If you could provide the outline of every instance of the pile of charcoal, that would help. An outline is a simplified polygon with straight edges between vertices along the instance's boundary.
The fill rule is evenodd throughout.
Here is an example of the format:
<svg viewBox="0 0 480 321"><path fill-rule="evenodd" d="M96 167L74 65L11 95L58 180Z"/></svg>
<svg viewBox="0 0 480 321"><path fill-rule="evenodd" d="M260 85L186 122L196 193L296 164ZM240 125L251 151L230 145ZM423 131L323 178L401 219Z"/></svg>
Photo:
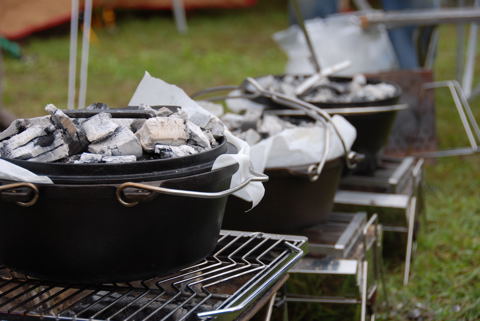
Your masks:
<svg viewBox="0 0 480 321"><path fill-rule="evenodd" d="M14 159L41 162L59 162L80 164L85 163L118 163L133 162L138 160L159 159L182 157L206 151L218 145L224 135L224 126L217 118L212 117L205 128L201 128L188 119L188 115L179 108L174 109L163 107L155 109L145 105L130 109L131 112L140 111L148 117L140 118L116 118L116 109L109 109L107 105L100 103L90 105L85 111L89 111L89 117L69 116L70 112L61 110L50 104L45 109L50 115L28 119L17 119L6 129L0 133L0 157L7 159Z"/></svg>
<svg viewBox="0 0 480 321"><path fill-rule="evenodd" d="M307 101L315 103L347 103L370 102L386 99L393 97L397 94L396 87L390 84L381 82L377 83L368 83L364 75L357 75L350 81L333 81L325 77L321 78L309 91L304 94L301 98ZM290 75L286 75L282 77L278 77L269 75L256 80L265 88L270 91L279 92L291 96L295 96L296 89L306 80L307 76Z"/></svg>
<svg viewBox="0 0 480 321"><path fill-rule="evenodd" d="M261 109L247 109L244 113L240 114L231 113L227 113L221 116L221 120L234 135L242 139L252 146L264 139L266 139L279 133L287 129L299 127L310 127L316 125L312 120L298 119L290 117L283 117L281 118L273 114L266 112Z"/></svg>

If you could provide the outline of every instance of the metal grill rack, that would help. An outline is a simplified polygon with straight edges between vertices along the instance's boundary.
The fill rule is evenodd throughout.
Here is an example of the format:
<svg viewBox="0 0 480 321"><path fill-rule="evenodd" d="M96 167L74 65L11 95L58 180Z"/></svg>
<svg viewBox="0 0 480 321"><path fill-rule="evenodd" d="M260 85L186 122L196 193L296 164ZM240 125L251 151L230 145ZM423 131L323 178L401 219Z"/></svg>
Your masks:
<svg viewBox="0 0 480 321"><path fill-rule="evenodd" d="M227 320L247 320L241 316L250 311L261 298L274 288L280 287L279 283L285 282L288 269L296 263L303 255L307 245L305 237L288 236L259 233L223 231L213 255L199 263L167 276L135 282L97 285L77 285L57 284L30 278L12 271L4 267L0 270L0 319L5 320L36 320L43 319L91 321L100 320L144 321L149 320L200 320L204 319Z"/></svg>
<svg viewBox="0 0 480 321"><path fill-rule="evenodd" d="M307 275L315 279L309 278L310 282L315 285L307 291L290 287L279 304L283 303L284 315L288 317L287 309L290 304L312 303L325 304L356 304L361 306L360 317L362 321L366 320L368 314L374 319L374 305L379 281L382 281L384 291L381 256L381 242L382 230L378 224L377 215L373 215L367 222L367 213L332 213L329 220L325 223L309 229L306 234L309 238L309 254L305 257L290 270L292 280ZM322 231L331 231L326 234ZM383 298L387 298L386 292Z"/></svg>
<svg viewBox="0 0 480 321"><path fill-rule="evenodd" d="M364 211L371 215L376 212L379 216L379 220L385 232L391 232L402 237L406 244L405 250L400 253L404 256L405 265L404 272L404 284L408 284L411 260L415 246L415 233L418 228L418 217L422 214L424 224L426 223L423 202L422 180L423 176L423 159L416 159L411 157L403 158L385 158L381 161L381 165L373 176L364 176L354 175L343 178L335 197L335 210L350 212Z"/></svg>

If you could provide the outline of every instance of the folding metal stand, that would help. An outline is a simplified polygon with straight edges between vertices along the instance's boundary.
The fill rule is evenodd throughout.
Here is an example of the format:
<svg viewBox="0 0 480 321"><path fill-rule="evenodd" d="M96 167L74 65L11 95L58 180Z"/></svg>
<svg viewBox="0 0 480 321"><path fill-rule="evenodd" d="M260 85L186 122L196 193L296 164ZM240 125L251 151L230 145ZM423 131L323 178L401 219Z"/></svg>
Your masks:
<svg viewBox="0 0 480 321"><path fill-rule="evenodd" d="M417 227L417 214L422 213L425 219L425 212L423 208L423 193L421 187L423 163L423 159L416 159L412 157L407 157L402 159L386 158L382 160L382 165L373 176L360 176L354 175L345 177L340 184L340 188L337 192L335 198L335 210L352 212L365 211L370 215L378 213L380 222L385 232L401 233L406 236L404 279L404 284L408 283L412 256L414 248L414 233Z"/></svg>
<svg viewBox="0 0 480 321"><path fill-rule="evenodd" d="M456 108L459 117L461 121L470 145L468 147L449 149L421 154L418 156L433 158L456 156L463 156L475 154L480 152L480 127L471 109L467 96L458 81L454 80L449 81L435 82L423 85L426 90L436 88L448 88Z"/></svg>
<svg viewBox="0 0 480 321"><path fill-rule="evenodd" d="M385 292L384 284L381 257L381 250L382 230L378 223L377 215L373 215L368 222L366 213L333 213L327 223L309 229L304 232L309 238L309 255L305 257L289 271L291 278L307 275L312 275L321 282L323 289L315 289L315 295L307 295L303 293L295 293L291 290L284 293L282 298L278 301L278 305L282 305L284 310L284 320L288 319L288 304L308 303L331 304L359 304L361 309L361 320L365 321L369 315L372 320L375 316L374 306L379 280ZM385 293L384 297L387 301L388 297Z"/></svg>

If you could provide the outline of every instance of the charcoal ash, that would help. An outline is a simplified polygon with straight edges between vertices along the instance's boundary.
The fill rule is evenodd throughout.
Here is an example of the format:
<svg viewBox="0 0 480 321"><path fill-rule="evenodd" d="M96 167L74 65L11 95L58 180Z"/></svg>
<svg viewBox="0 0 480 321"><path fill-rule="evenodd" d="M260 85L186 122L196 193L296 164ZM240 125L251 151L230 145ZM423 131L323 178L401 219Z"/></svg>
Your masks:
<svg viewBox="0 0 480 321"><path fill-rule="evenodd" d="M217 118L211 118L210 120L204 128L206 132L211 134L214 138L219 139L223 137L225 133L225 127L221 120Z"/></svg>
<svg viewBox="0 0 480 321"><path fill-rule="evenodd" d="M101 141L106 139L113 135L116 130L121 126L112 120L111 114L106 113L102 112L88 119L82 123L82 128L89 142L93 143Z"/></svg>
<svg viewBox="0 0 480 321"><path fill-rule="evenodd" d="M222 116L224 112L224 107L220 104L215 103L208 101L197 101L198 104L203 108L208 111L215 116L218 117Z"/></svg>
<svg viewBox="0 0 480 321"><path fill-rule="evenodd" d="M154 153L160 156L160 158L170 158L183 157L191 155L197 154L198 152L195 148L189 145L179 145L181 146L168 145L156 144L155 146Z"/></svg>
<svg viewBox="0 0 480 321"><path fill-rule="evenodd" d="M187 114L178 107L152 107L145 105L136 107L137 110L147 111L151 118L115 118L109 111L107 104L95 103L88 107L89 111L94 111L94 115L87 118L76 118L70 117L63 111L52 105L47 105L45 109L50 115L29 119L17 119L7 129L0 133L0 157L4 158L45 162L58 162L79 164L100 163L122 163L143 160L182 157L206 151L218 145L224 134L225 127L221 121L214 117L209 120L203 128L190 121ZM129 108L135 110L134 106Z"/></svg>
<svg viewBox="0 0 480 321"><path fill-rule="evenodd" d="M135 132L143 125L144 121L140 123L135 127L133 126L135 121L137 121L135 119L127 118L111 118L111 121L115 124L120 127L125 127Z"/></svg>
<svg viewBox="0 0 480 321"><path fill-rule="evenodd" d="M83 153L82 153L78 159L73 160L69 161L75 164L81 164L104 163L128 163L137 161L137 157L134 155L112 156L106 156L101 154Z"/></svg>
<svg viewBox="0 0 480 321"><path fill-rule="evenodd" d="M192 122L188 121L186 121L186 128L189 136L193 144L206 149L210 149L211 147L210 139L209 138L203 130L198 126Z"/></svg>
<svg viewBox="0 0 480 321"><path fill-rule="evenodd" d="M144 125L135 133L143 149L149 151L153 151L156 144L178 145L182 145L186 144L188 137L187 127L185 122L183 119L174 117L154 117L156 118L151 118L145 121Z"/></svg>
<svg viewBox="0 0 480 321"><path fill-rule="evenodd" d="M261 110L255 110L255 112L249 110L242 114L227 113L220 118L232 132L236 136L245 141L251 146L254 145L262 140L275 135L285 130L290 128L315 126L315 122L310 119L282 118L271 114L265 113Z"/></svg>
<svg viewBox="0 0 480 321"><path fill-rule="evenodd" d="M245 141L251 146L257 143L261 140L262 140L262 136L255 130L251 128L246 131L242 132L238 132L237 136Z"/></svg>
<svg viewBox="0 0 480 321"><path fill-rule="evenodd" d="M304 94L301 98L311 102L320 103L343 103L366 102L371 102L391 98L395 96L397 91L394 85L382 82L376 83L368 83L366 77L360 74L353 77L351 81L334 81L325 77L320 79L308 92ZM295 96L295 89L304 82L307 76L287 75L282 78L276 77L270 75L257 79L257 80L262 87L270 91L278 92L290 96ZM253 91L253 88L247 87L248 89Z"/></svg>
<svg viewBox="0 0 480 321"><path fill-rule="evenodd" d="M111 136L104 140L96 143L91 143L88 147L88 152L96 154L102 154L108 156L134 155L137 157L141 157L143 153L142 147L139 140L133 132L127 128L123 127L119 127Z"/></svg>

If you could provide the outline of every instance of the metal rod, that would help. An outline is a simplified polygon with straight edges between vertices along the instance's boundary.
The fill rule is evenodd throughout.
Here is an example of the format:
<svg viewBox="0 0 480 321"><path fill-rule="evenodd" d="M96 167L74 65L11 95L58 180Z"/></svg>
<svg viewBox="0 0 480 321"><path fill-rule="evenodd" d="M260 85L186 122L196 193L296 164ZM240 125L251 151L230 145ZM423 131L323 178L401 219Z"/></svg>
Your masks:
<svg viewBox="0 0 480 321"><path fill-rule="evenodd" d="M459 96L453 83L451 81L448 86L451 92L451 94L458 112L458 113L463 125L472 149L476 149L478 147L472 130L467 119L467 117L464 110Z"/></svg>
<svg viewBox="0 0 480 321"><path fill-rule="evenodd" d="M475 64L475 60L477 49L478 24L472 23L470 27L469 38L467 48L467 54L464 73L463 74L462 84L463 90L466 96L470 97L472 90L473 81Z"/></svg>
<svg viewBox="0 0 480 321"><path fill-rule="evenodd" d="M244 301L239 304L235 306L225 308L212 311L198 313L197 316L201 318L211 317L225 313L229 313L239 311L246 307L249 304L262 292L264 291L264 288L256 287L251 293ZM280 275L284 273L300 259L304 254L303 250L296 246L290 243L285 244L297 253L292 260L288 262L284 265L271 276L266 280L264 284L270 286Z"/></svg>
<svg viewBox="0 0 480 321"><path fill-rule="evenodd" d="M271 298L270 298L266 314L265 319L265 321L270 321L272 316L273 308L277 294L277 292L275 292Z"/></svg>
<svg viewBox="0 0 480 321"><path fill-rule="evenodd" d="M446 81L429 83L424 85L424 89L429 89L441 87L447 87L449 90L451 95L468 139L470 144L470 148L451 149L447 150L430 152L418 154L416 156L433 158L438 157L458 156L465 155L471 155L480 152L480 129L471 109L466 96L460 84L455 79L450 81Z"/></svg>
<svg viewBox="0 0 480 321"><path fill-rule="evenodd" d="M182 34L186 34L188 30L188 28L186 20L185 10L183 2L183 0L172 0L174 17L175 19L176 25L178 32Z"/></svg>
<svg viewBox="0 0 480 321"><path fill-rule="evenodd" d="M408 227L407 243L405 261L404 276L403 283L405 287L409 281L411 261L413 249L413 236L415 223L416 211L416 196L413 196L410 203L407 211Z"/></svg>
<svg viewBox="0 0 480 321"><path fill-rule="evenodd" d="M85 0L84 17L83 31L82 44L82 51L80 73L80 84L78 102L78 108L85 108L86 95L87 89L88 65L89 55L90 37L91 27L92 5L92 0Z"/></svg>
<svg viewBox="0 0 480 321"><path fill-rule="evenodd" d="M454 84L455 88L457 89L457 93L460 97L462 104L463 102L463 107L468 118L470 124L477 137L479 145L480 143L480 128L473 113L467 98L460 85L459 82L455 81Z"/></svg>
<svg viewBox="0 0 480 321"><path fill-rule="evenodd" d="M71 0L71 11L70 34L70 42L69 65L68 92L68 98L67 105L68 109L74 109L75 94L76 78L76 68L77 52L78 30L79 6L79 0Z"/></svg>
<svg viewBox="0 0 480 321"><path fill-rule="evenodd" d="M432 25L452 23L455 24L461 23L476 22L480 22L480 8L443 8L439 9L432 9L392 11L385 12L379 11L358 14L358 16L363 27L368 27L374 25L383 24L390 28L412 25Z"/></svg>
<svg viewBox="0 0 480 321"><path fill-rule="evenodd" d="M305 24L305 20L301 11L301 9L298 0L290 0L290 3L293 8L294 9L297 20L297 22L303 33L307 44L307 46L310 52L311 56L310 58L316 73L320 73L321 69L319 62L315 53L314 47Z"/></svg>
<svg viewBox="0 0 480 321"><path fill-rule="evenodd" d="M439 33L438 29L434 29L432 32L430 43L429 43L426 57L424 65L424 68L429 69L433 69L436 53L438 47L439 37Z"/></svg>
<svg viewBox="0 0 480 321"><path fill-rule="evenodd" d="M367 308L367 304L368 280L367 281L368 275L368 262L363 260L362 265L362 274L361 295L361 321L366 321Z"/></svg>
<svg viewBox="0 0 480 321"><path fill-rule="evenodd" d="M465 41L465 32L466 26L463 22L462 24L458 24L456 27L456 32L457 36L456 43L457 46L456 51L456 78L459 82L463 78L464 60L465 51L464 53ZM465 4L465 0L458 0L458 7L462 8Z"/></svg>

